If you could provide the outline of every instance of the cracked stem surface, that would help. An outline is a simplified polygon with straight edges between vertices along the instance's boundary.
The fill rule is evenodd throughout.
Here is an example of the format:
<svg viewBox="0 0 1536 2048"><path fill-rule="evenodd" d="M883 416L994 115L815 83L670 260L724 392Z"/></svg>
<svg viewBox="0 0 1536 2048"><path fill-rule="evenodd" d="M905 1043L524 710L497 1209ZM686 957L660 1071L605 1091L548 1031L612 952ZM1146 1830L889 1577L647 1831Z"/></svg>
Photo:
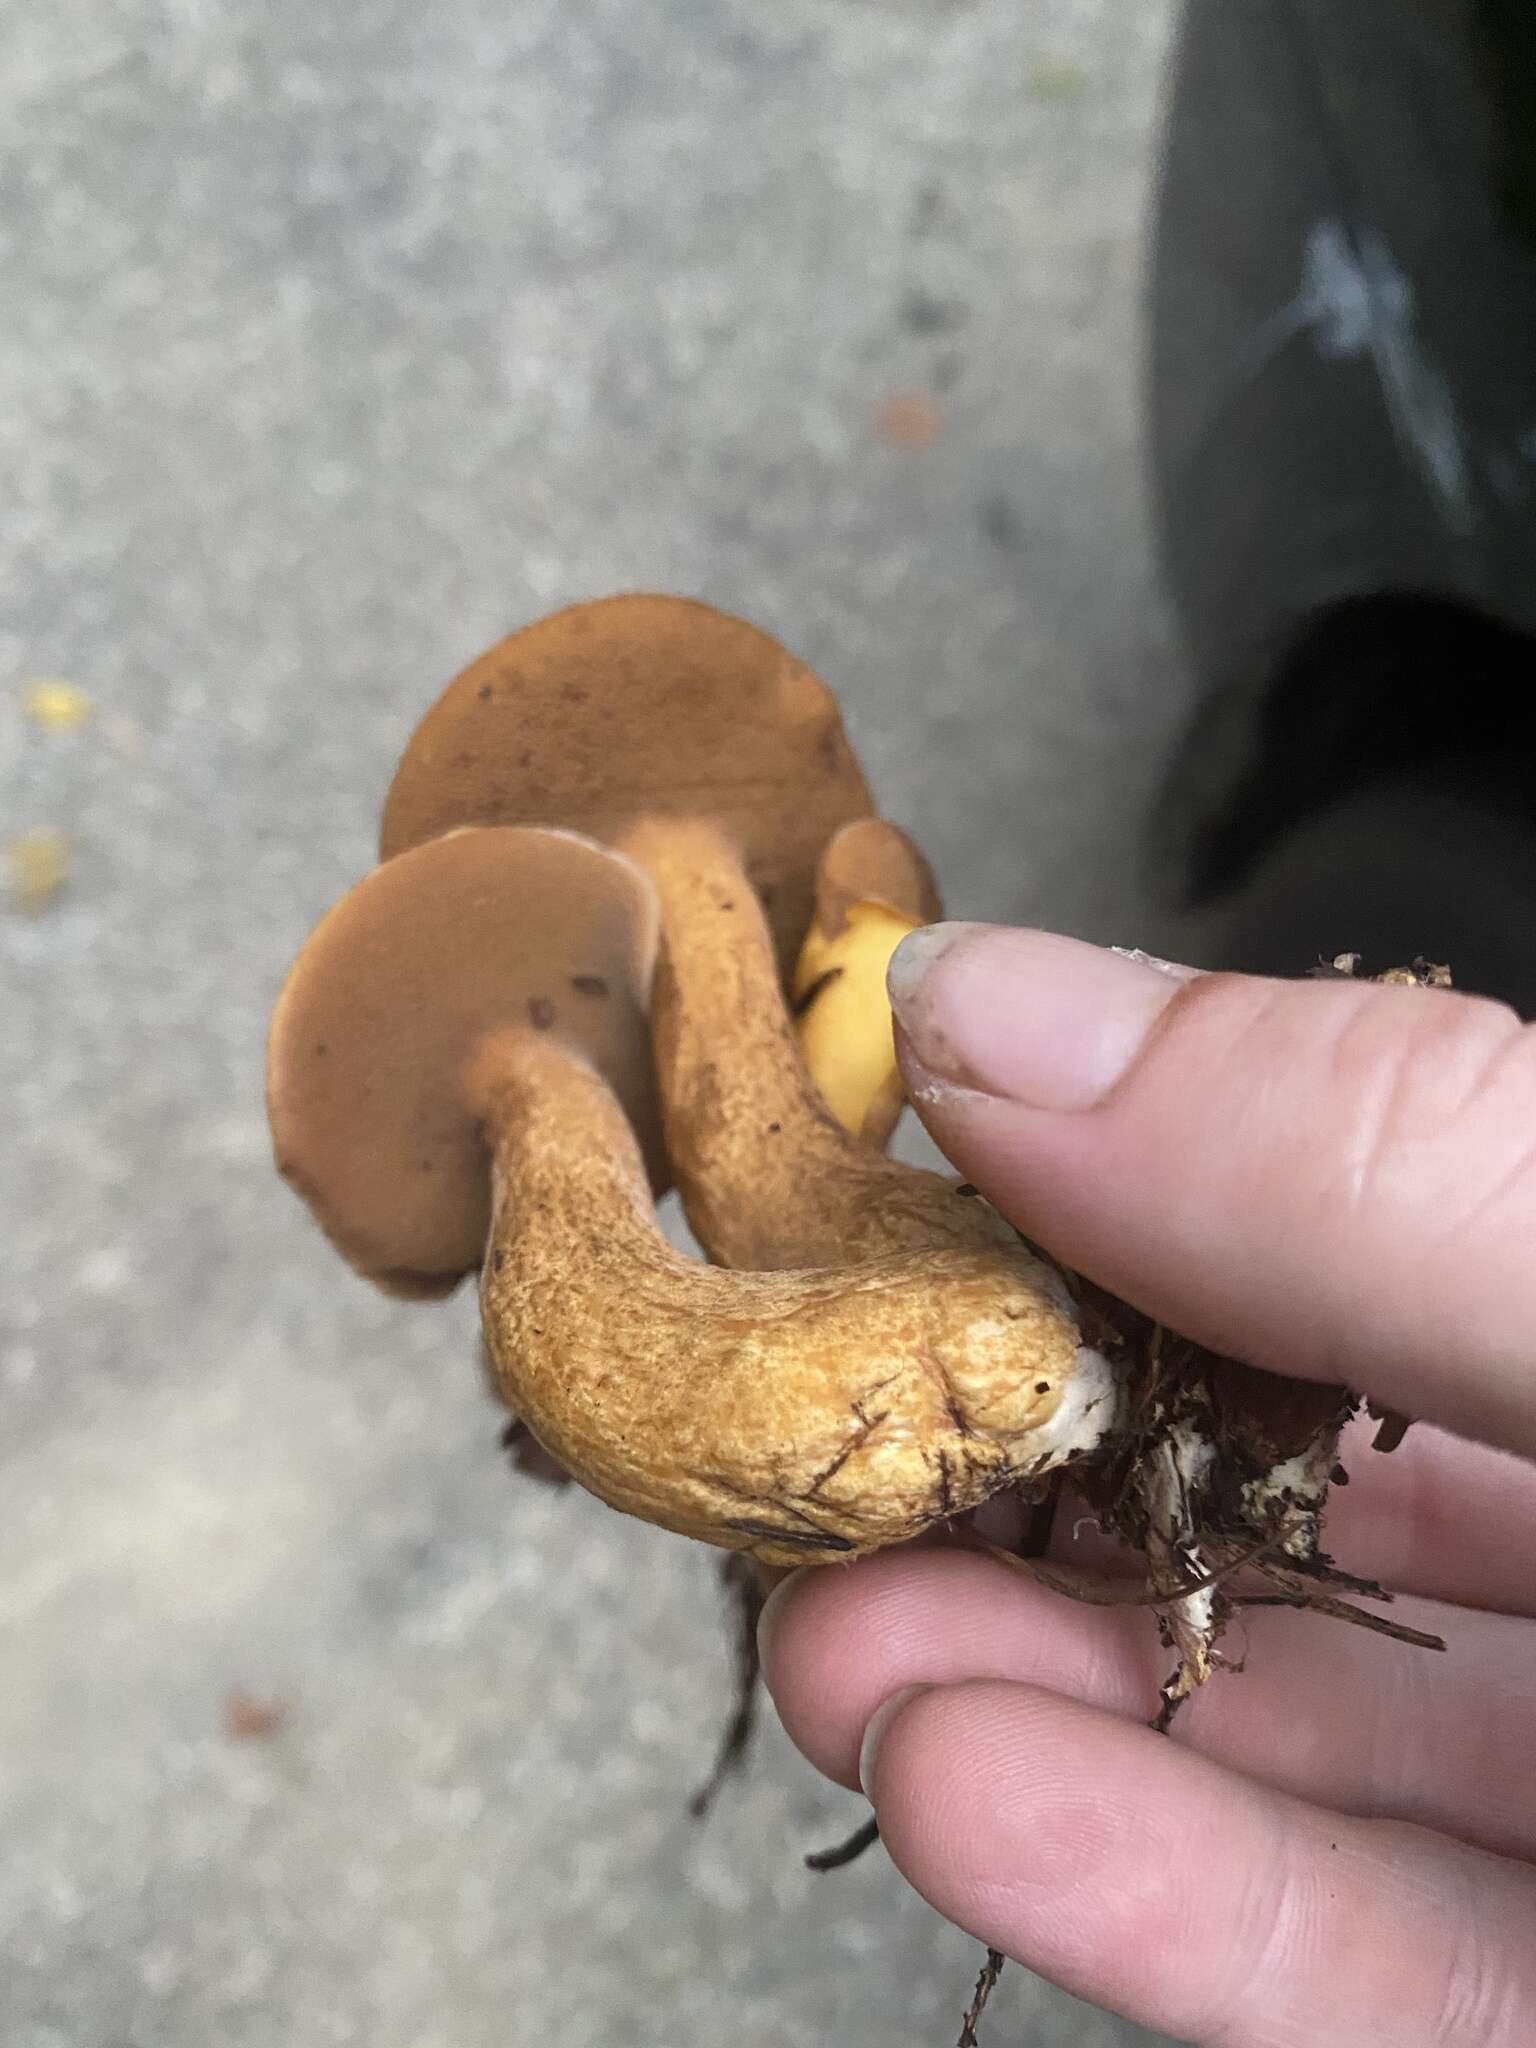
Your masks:
<svg viewBox="0 0 1536 2048"><path fill-rule="evenodd" d="M495 1211L481 1294L486 1339L504 1396L537 1437L585 1486L624 1512L779 1565L833 1559L907 1539L943 1515L978 1505L1013 1473L1069 1455L1071 1435L1053 1427L1076 1368L1078 1335L1071 1319L1038 1284L1036 1264L1020 1251L965 1246L888 1256L854 1268L730 1273L682 1257L660 1235L637 1143L616 1100L592 1068L547 1035L518 1031L482 1048L467 1090L494 1143Z"/></svg>

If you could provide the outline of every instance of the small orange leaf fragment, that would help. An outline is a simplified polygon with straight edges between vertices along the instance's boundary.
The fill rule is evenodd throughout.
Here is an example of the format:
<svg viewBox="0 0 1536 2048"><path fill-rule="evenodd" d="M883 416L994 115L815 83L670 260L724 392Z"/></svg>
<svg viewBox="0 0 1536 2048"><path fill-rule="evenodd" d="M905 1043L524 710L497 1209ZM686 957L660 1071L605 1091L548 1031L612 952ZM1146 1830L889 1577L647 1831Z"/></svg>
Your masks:
<svg viewBox="0 0 1536 2048"><path fill-rule="evenodd" d="M223 1707L223 1723L225 1734L234 1741L252 1741L269 1739L281 1730L288 1720L291 1711L287 1702L280 1699L259 1699L237 1688L226 1694Z"/></svg>
<svg viewBox="0 0 1536 2048"><path fill-rule="evenodd" d="M931 446L941 431L940 415L931 398L921 391L897 391L887 396L877 412L876 424L881 436L891 445L907 452L919 452Z"/></svg>
<svg viewBox="0 0 1536 2048"><path fill-rule="evenodd" d="M68 883L72 865L72 847L69 838L62 832L43 830L16 837L5 844L4 853L13 899L21 910L36 913L46 908Z"/></svg>

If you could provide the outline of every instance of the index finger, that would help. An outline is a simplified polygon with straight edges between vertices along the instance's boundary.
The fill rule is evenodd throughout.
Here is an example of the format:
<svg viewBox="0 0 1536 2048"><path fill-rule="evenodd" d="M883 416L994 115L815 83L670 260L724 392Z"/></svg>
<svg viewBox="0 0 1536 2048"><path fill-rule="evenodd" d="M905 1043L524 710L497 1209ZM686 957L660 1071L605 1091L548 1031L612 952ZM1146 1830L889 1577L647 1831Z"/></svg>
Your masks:
<svg viewBox="0 0 1536 2048"><path fill-rule="evenodd" d="M1227 975L1193 976L1047 934L941 925L907 939L893 961L891 984L909 1091L939 1146L1019 1227L1066 1263L1209 1348L1292 1376L1353 1385L1397 1409L1529 1455L1536 1451L1536 1037L1502 1006L1450 994L1352 982L1283 983Z"/></svg>

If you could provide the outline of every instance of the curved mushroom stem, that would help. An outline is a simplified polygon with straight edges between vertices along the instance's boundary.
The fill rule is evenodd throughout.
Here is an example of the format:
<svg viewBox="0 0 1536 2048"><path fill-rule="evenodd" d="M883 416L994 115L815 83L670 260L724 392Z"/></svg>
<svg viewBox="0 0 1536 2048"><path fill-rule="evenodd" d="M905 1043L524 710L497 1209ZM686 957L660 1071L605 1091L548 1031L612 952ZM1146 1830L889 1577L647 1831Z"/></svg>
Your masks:
<svg viewBox="0 0 1536 2048"><path fill-rule="evenodd" d="M729 839L709 821L651 820L627 835L624 848L651 876L661 899L663 942L652 998L652 1028L668 1149L690 1223L713 1260L743 1270L846 1266L896 1253L962 1245L1012 1247L1015 1234L984 1204L961 1197L943 1176L887 1159L859 1143L826 1109L807 1072L785 1001L776 952L761 903ZM722 1060L719 1044L728 1019L730 1056Z"/></svg>
<svg viewBox="0 0 1536 2048"><path fill-rule="evenodd" d="M486 1339L504 1396L533 1433L582 1483L618 1509L779 1566L843 1557L903 1540L980 1502L1012 1480L1040 1474L1095 1450L1117 1421L1118 1387L1104 1359L1080 1347L1074 1320L1055 1303L1040 1265L1018 1246L933 1249L832 1271L727 1272L683 1258L657 1229L642 1158L623 1110L594 1070L551 1038L519 1031L489 1041L468 1076L469 1097L494 1146L494 1212L481 1293Z"/></svg>
<svg viewBox="0 0 1536 2048"><path fill-rule="evenodd" d="M650 874L661 898L663 943L653 994L652 1025L667 1141L690 1222L711 1257L735 1268L825 1267L945 1245L1012 1243L1015 1235L986 1204L964 1198L943 1178L893 1161L859 1144L826 1110L807 1073L783 997L774 946L758 899L727 838L710 824L652 822L632 838L628 849ZM1278 1380L1192 1347L1094 1289L1068 1283L1043 1268L1069 1312L1083 1316L1093 1356L1108 1355L1123 1395L1128 1454L1101 1491L1105 1523L1144 1551L1168 1596L1164 1619L1180 1665L1171 1689L1180 1697L1205 1680L1231 1605L1219 1590L1177 1591L1203 1580L1206 1550L1264 1539L1291 1558L1314 1558L1347 1395ZM728 1017L731 1059L722 1062L714 1035Z"/></svg>

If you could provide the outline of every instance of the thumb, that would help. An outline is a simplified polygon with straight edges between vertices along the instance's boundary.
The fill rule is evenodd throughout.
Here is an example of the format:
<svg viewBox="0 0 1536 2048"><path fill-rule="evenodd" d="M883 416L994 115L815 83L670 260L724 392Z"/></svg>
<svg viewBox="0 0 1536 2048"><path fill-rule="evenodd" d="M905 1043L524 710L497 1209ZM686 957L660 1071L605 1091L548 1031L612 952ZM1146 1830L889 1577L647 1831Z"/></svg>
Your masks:
<svg viewBox="0 0 1536 2048"><path fill-rule="evenodd" d="M893 957L890 984L907 1087L934 1140L1020 1229L1066 1263L1210 1348L1291 1375L1350 1384L1401 1410L1531 1455L1536 1437L1536 1036L1500 1005L1451 994L1354 982L1283 982L1196 973L1039 932L940 924L909 936Z"/></svg>

